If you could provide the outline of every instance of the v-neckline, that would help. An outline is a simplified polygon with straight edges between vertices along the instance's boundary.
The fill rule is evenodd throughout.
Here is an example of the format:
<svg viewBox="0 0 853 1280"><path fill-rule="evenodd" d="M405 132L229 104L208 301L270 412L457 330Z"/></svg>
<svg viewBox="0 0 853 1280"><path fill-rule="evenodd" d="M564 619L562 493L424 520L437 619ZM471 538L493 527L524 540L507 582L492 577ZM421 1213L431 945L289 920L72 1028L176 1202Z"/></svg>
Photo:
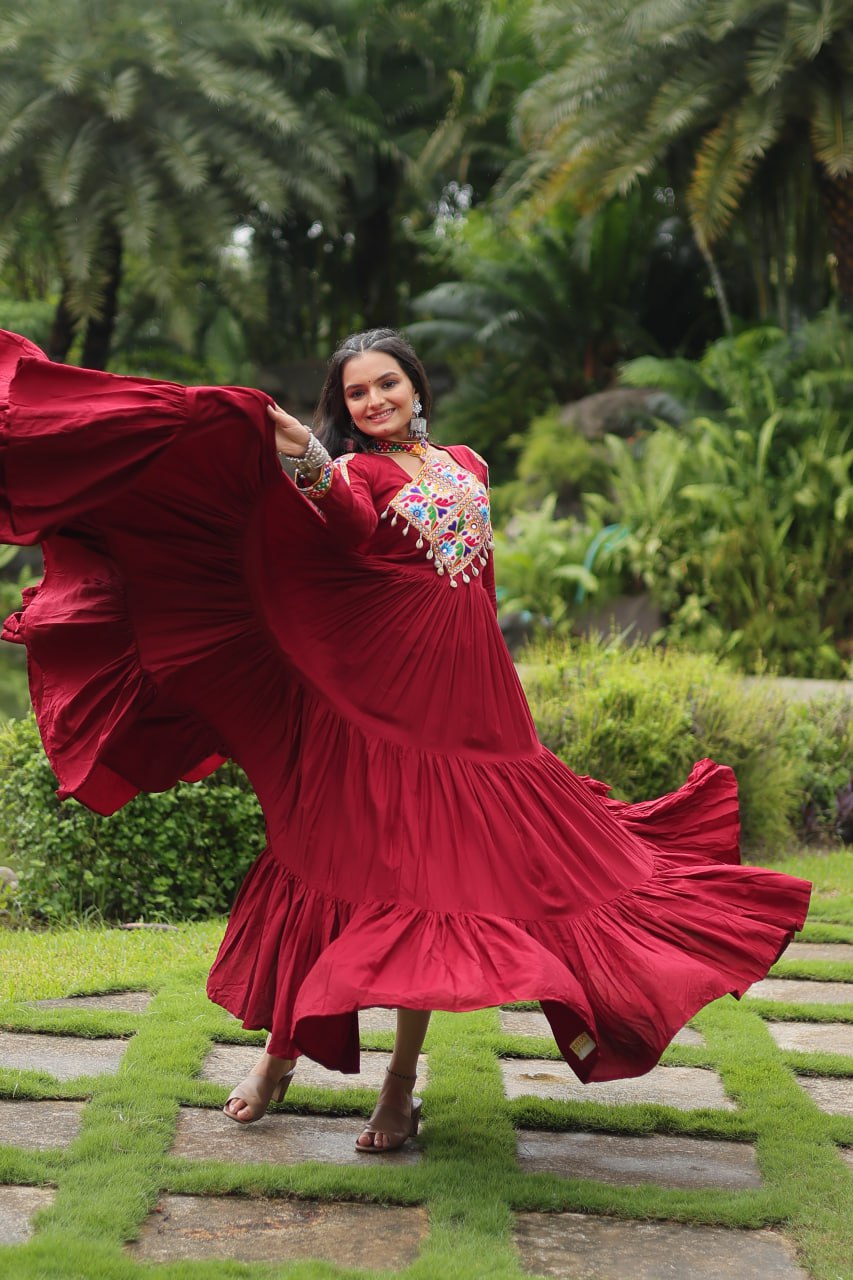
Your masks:
<svg viewBox="0 0 853 1280"><path fill-rule="evenodd" d="M428 466L435 461L429 455L422 459L420 469L412 476L400 463L396 458L392 452L373 455L378 456L387 457L399 471L403 472L410 484L418 484ZM448 448L442 447L440 452L445 453L452 462L456 462L456 460L450 452ZM398 493L406 486L401 486ZM468 470L463 467L463 470Z"/></svg>

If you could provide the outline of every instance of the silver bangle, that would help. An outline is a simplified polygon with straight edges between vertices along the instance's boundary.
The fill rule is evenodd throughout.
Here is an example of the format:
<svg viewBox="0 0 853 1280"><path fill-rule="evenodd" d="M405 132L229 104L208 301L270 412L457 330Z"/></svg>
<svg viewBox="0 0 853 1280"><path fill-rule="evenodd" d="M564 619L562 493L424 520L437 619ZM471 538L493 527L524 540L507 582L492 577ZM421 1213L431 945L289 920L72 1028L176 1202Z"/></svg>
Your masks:
<svg viewBox="0 0 853 1280"><path fill-rule="evenodd" d="M325 447L316 437L309 427L310 436L305 452L299 457L292 459L295 468L301 477L307 478L315 471L322 468L327 462L331 461L330 455Z"/></svg>

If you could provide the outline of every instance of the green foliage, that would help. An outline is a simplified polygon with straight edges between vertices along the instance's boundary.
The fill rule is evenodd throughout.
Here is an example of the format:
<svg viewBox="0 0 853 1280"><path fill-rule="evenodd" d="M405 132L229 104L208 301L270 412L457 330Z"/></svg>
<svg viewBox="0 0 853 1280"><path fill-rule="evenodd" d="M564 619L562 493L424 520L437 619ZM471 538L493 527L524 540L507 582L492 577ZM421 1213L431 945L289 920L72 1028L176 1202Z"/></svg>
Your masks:
<svg viewBox="0 0 853 1280"><path fill-rule="evenodd" d="M144 288L162 304L171 298L173 281L185 259L208 264L222 249L233 226L259 206L274 216L294 207L327 218L336 210L346 160L343 146L308 97L298 104L288 91L290 63L312 64L332 55L328 40L296 17L243 5L222 5L213 16L203 0L177 0L169 6L115 0L107 5L71 0L63 6L61 24L49 0L35 0L24 10L0 18L0 264L32 255L37 241L62 293L55 339L60 359L65 357L73 327L87 323L87 341L102 320L109 331L124 260L133 255L144 270Z"/></svg>
<svg viewBox="0 0 853 1280"><path fill-rule="evenodd" d="M498 598L502 615L519 612L530 614L534 624L561 632L571 625L571 606L578 586L591 595L598 591L599 581L582 563L589 539L587 531L574 518L554 519L556 497L551 493L537 510L517 512L506 531L495 531Z"/></svg>
<svg viewBox="0 0 853 1280"><path fill-rule="evenodd" d="M517 122L530 151L529 177L543 205L565 197L567 190L589 208L625 194L666 163L673 187L687 191L687 205L696 236L705 251L739 219L749 233L761 315L767 315L770 294L775 293L779 319L787 324L791 314L787 292L791 285L799 307L825 304L827 224L832 228L842 293L851 292L849 176L853 165L853 117L849 102L851 4L847 2L815 5L774 0L754 6L733 0L704 4L682 0L637 5L623 1L593 7L575 0L558 5L539 0L532 9L531 24L543 61L543 74L520 99Z"/></svg>
<svg viewBox="0 0 853 1280"><path fill-rule="evenodd" d="M563 420L558 409L553 410L533 420L520 442L521 446L517 464L517 475L523 487L519 496L524 506L538 506L549 493L556 492L558 507L580 509L582 494L591 491L606 491L609 479L609 467L605 449L592 443L571 423Z"/></svg>
<svg viewBox="0 0 853 1280"><path fill-rule="evenodd" d="M576 771L608 782L618 797L634 802L674 790L682 784L693 761L707 757L732 767L738 780L742 817L742 835L745 848L774 851L788 847L796 836L836 834L836 791L853 773L853 755L850 750L853 703L826 704L819 713L787 702L771 681L748 685L710 657L651 648L626 647L615 640L569 645L550 640L533 647L525 656L525 687L542 741Z"/></svg>
<svg viewBox="0 0 853 1280"><path fill-rule="evenodd" d="M848 590L853 559L853 328L831 311L791 338L776 329L760 329L714 343L696 367L648 358L625 367L622 380L633 385L662 385L685 398L686 421L676 430L663 424L638 447L610 438L612 467L611 496L589 496L586 506L598 521L616 520L632 532L620 552L628 569L646 585L666 615L665 636L703 650L728 653L744 671L772 668L791 675L832 678L845 675L844 654L835 645L853 630L853 598Z"/></svg>
<svg viewBox="0 0 853 1280"><path fill-rule="evenodd" d="M0 328L24 335L39 346L43 347L47 344L54 308L53 304L47 301L24 301L0 295Z"/></svg>
<svg viewBox="0 0 853 1280"><path fill-rule="evenodd" d="M68 920L94 914L108 920L202 918L227 910L250 863L263 847L264 829L259 806L242 772L230 762L199 784L180 783L168 793L138 796L111 818L99 817L73 800L60 804L55 795L56 780L44 756L34 718L10 722L0 733L0 844L3 860L13 867L21 881L16 903L26 915L47 921Z"/></svg>
<svg viewBox="0 0 853 1280"><path fill-rule="evenodd" d="M430 357L448 362L455 377L454 389L441 400L440 426L448 438L461 439L488 453L495 479L505 479L510 459L508 440L549 408L609 382L615 363L633 352L679 350L692 323L690 312L703 311L693 266L675 251L681 238L670 211L647 193L637 193L627 202L616 202L587 219L568 201L537 220L523 212L510 218L497 209L475 210L461 224L451 229L434 253L444 281L413 301L418 320L406 330ZM661 295L677 301L661 309Z"/></svg>

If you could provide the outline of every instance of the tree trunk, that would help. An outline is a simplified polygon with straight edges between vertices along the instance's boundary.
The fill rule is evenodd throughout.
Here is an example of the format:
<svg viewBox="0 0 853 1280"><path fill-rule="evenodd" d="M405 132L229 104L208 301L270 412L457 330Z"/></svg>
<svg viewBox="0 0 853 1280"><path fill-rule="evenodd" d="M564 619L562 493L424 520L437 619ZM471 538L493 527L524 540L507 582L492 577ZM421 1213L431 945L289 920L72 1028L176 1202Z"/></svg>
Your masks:
<svg viewBox="0 0 853 1280"><path fill-rule="evenodd" d="M102 244L101 260L106 279L103 304L99 315L90 319L87 324L81 363L83 367L101 370L105 369L109 358L117 311L118 295L122 274L122 243L117 229L111 225L105 229Z"/></svg>
<svg viewBox="0 0 853 1280"><path fill-rule="evenodd" d="M721 317L724 332L726 336L732 336L734 330L730 308L724 282L718 266L711 250L704 238L694 228L694 235L701 253L708 269Z"/></svg>
<svg viewBox="0 0 853 1280"><path fill-rule="evenodd" d="M55 311L49 336L46 345L46 353L51 360L59 362L65 362L75 335L75 322L68 305L68 299L69 291L67 283L63 282L61 295Z"/></svg>
<svg viewBox="0 0 853 1280"><path fill-rule="evenodd" d="M853 307L853 172L841 178L834 178L821 168L821 191L829 223L831 242L837 265L837 279L842 304L848 309Z"/></svg>

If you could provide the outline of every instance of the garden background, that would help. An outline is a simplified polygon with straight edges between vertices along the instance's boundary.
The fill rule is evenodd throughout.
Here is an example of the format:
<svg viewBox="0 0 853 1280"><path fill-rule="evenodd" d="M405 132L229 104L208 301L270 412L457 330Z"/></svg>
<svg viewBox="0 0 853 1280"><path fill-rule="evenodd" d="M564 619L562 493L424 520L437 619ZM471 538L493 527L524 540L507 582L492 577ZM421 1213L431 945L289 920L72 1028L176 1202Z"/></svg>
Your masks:
<svg viewBox="0 0 853 1280"><path fill-rule="evenodd" d="M543 740L575 769L605 779L622 798L638 799L679 786L693 760L707 754L735 767L741 788L745 856L828 880L811 941L843 946L852 941L853 731L853 0L648 0L580 5L567 0L171 0L34 0L23 8L0 3L0 326L28 335L57 360L182 382L259 385L300 416L310 416L329 352L349 332L374 326L402 327L423 354L437 393L434 438L471 444L490 461L500 613ZM39 973L54 947L88 955L120 920L179 923L183 945L215 925L264 839L259 810L239 770L229 764L206 782L139 799L109 820L57 800L28 707L22 654L3 645L0 665L0 861L10 866L0 903L11 974ZM847 1237L821 1218L824 1191L816 1182L802 1202L811 1273L840 1276ZM37 550L0 549L0 608L10 613L41 570ZM21 977L28 998L107 988L122 962L96 960L88 985L77 971L62 990ZM63 1160L10 1161L12 1183L55 1179ZM678 1208L667 1200L660 1215L738 1225L740 1210ZM793 1211L770 1199L749 1221L774 1223ZM43 1030L43 1015L15 1013L15 1028ZM134 985L169 982L166 963ZM59 1032L84 1025L57 1013ZM60 1242L49 1273L63 1275Z"/></svg>

